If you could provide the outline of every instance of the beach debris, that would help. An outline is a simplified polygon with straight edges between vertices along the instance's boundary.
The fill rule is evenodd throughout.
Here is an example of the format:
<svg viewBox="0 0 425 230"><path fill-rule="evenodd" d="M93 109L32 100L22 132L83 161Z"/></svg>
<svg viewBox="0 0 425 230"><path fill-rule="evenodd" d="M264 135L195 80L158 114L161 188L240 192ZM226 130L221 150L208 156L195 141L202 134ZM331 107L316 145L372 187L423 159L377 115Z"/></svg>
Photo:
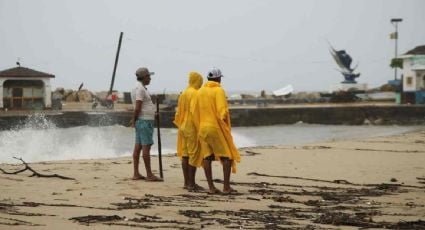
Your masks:
<svg viewBox="0 0 425 230"><path fill-rule="evenodd" d="M396 182L399 181L395 178L391 178L390 181L392 182Z"/></svg>
<svg viewBox="0 0 425 230"><path fill-rule="evenodd" d="M34 177L34 176L38 177L51 178L58 178L66 180L75 180L75 178L68 177L56 174L52 174L46 175L48 174L43 174L39 173L33 169L21 158L13 157L14 158L21 161L24 164L25 168L14 172L8 172L0 168L0 172L1 171L5 174L18 174L27 170L31 171L34 174L30 175L30 177Z"/></svg>
<svg viewBox="0 0 425 230"><path fill-rule="evenodd" d="M0 213L2 213L10 215L27 216L55 216L57 215L52 215L41 213L23 212L19 211L19 209L15 206L13 204L1 203L0 204Z"/></svg>
<svg viewBox="0 0 425 230"><path fill-rule="evenodd" d="M231 228L246 229L249 225L249 229L283 229L278 225L294 225L296 224L288 220L284 210L261 210L241 209L236 211L226 210L213 210L209 211L195 210L179 210L179 214L185 216L189 218L193 218L200 219L201 224L208 224L212 223L226 226L226 228Z"/></svg>
<svg viewBox="0 0 425 230"><path fill-rule="evenodd" d="M84 225L88 225L96 223L102 223L106 225L126 226L131 227L137 227L150 229L157 228L161 228L184 229L193 229L193 228L181 226L183 225L190 226L196 224L192 221L163 220L161 217L141 214L139 213L134 214L139 217L131 218L123 217L116 215L91 215L76 217L69 218L69 219ZM162 224L160 225L140 225L140 223L149 223ZM163 224L176 224L174 225L161 225ZM122 223L123 220L126 223ZM138 224L130 223L134 222Z"/></svg>
<svg viewBox="0 0 425 230"><path fill-rule="evenodd" d="M26 226L46 226L44 225L38 224L34 224L30 222L13 218L10 218L0 217L0 225L15 226L25 225ZM4 221L1 221L2 220Z"/></svg>
<svg viewBox="0 0 425 230"><path fill-rule="evenodd" d="M261 153L248 150L245 151L246 153L245 157L246 156L251 156L260 155Z"/></svg>
<svg viewBox="0 0 425 230"><path fill-rule="evenodd" d="M71 220L72 220L88 226L91 223L107 222L112 221L119 221L124 219L126 217L121 217L117 215L86 215L88 216L73 217L68 219Z"/></svg>
<svg viewBox="0 0 425 230"><path fill-rule="evenodd" d="M250 200L261 201L261 199L260 198L248 197L245 199Z"/></svg>
<svg viewBox="0 0 425 230"><path fill-rule="evenodd" d="M302 149L306 149L309 150L314 149L312 150L317 149L330 149L333 147L327 146L302 146Z"/></svg>
<svg viewBox="0 0 425 230"><path fill-rule="evenodd" d="M317 218L312 222L316 223L325 224L330 224L338 226L342 225L349 226L354 226L364 228L374 228L397 229L425 229L425 221L421 220L413 221L400 221L396 223L382 222L374 222L372 219L373 213L358 212L354 213L334 212L324 212Z"/></svg>
<svg viewBox="0 0 425 230"><path fill-rule="evenodd" d="M90 209L109 210L118 210L113 208L107 207L101 207L87 206L70 204L58 203L59 204L49 203L45 203L26 201L28 202L16 203L0 202L0 211L15 207L37 207L42 206L61 207L70 207L85 208Z"/></svg>
<svg viewBox="0 0 425 230"><path fill-rule="evenodd" d="M351 214L353 213L335 212L326 212L324 213L323 213L312 222L316 223L325 224L329 224L338 226L343 225L362 227L366 228L370 228L379 227L372 221L371 217L366 216L361 213L357 214L358 213Z"/></svg>
<svg viewBox="0 0 425 230"><path fill-rule="evenodd" d="M321 182L332 183L339 184L343 184L356 185L352 183L345 180L335 180L331 181L329 180L315 179L307 178L292 176L285 176L271 175L263 174L255 172L249 172L251 173L247 173L247 175L261 176L266 177L284 178L287 179L297 179L310 181Z"/></svg>
<svg viewBox="0 0 425 230"><path fill-rule="evenodd" d="M157 229L155 228L162 229L171 229L190 230L196 230L200 228L198 226L197 228L191 227L186 227L179 225L151 225L139 224L125 223L107 222L108 223L103 223L104 225L115 226L121 226L138 228L145 229Z"/></svg>
<svg viewBox="0 0 425 230"><path fill-rule="evenodd" d="M143 214L137 213L135 214L140 217L136 218L132 218L127 220L139 223L167 223L176 224L191 225L195 224L194 222L190 221L186 221L168 220L164 220L160 217L156 216L145 215Z"/></svg>
<svg viewBox="0 0 425 230"><path fill-rule="evenodd" d="M353 183L346 180L336 179L338 180L324 180L320 179L308 178L292 176L287 176L271 175L263 174L255 172L251 172L246 174L249 175L268 177L278 178L291 179L295 179L311 181L328 183L337 184L342 184L354 186L372 187L376 187L381 190L396 190L400 187L413 188L421 189L425 189L425 187L423 186L407 185L403 183L395 184L382 183L380 184L367 184Z"/></svg>
<svg viewBox="0 0 425 230"><path fill-rule="evenodd" d="M198 199L194 199L195 195L185 194L186 195L169 196L171 197L164 196L160 196L149 194L145 194L145 196L141 198L128 197L124 197L124 200L128 202L110 203L115 206L116 206L118 210L129 209L146 209L150 208L154 206L166 206L189 207L207 207L205 200L211 200L215 198L208 199L208 196L206 195Z"/></svg>
<svg viewBox="0 0 425 230"><path fill-rule="evenodd" d="M425 177L417 177L418 183L423 184L425 184Z"/></svg>
<svg viewBox="0 0 425 230"><path fill-rule="evenodd" d="M118 211L119 210L128 209L145 209L149 208L155 204L152 203L147 201L145 202L141 199L127 199L126 198L127 202L115 203L111 203L112 205L117 206ZM135 201L137 202L132 202Z"/></svg>
<svg viewBox="0 0 425 230"><path fill-rule="evenodd" d="M392 229L414 229L418 230L423 229L421 230L425 229L425 221L423 220L419 220L415 221L399 221L398 223L394 224L389 224L385 227Z"/></svg>

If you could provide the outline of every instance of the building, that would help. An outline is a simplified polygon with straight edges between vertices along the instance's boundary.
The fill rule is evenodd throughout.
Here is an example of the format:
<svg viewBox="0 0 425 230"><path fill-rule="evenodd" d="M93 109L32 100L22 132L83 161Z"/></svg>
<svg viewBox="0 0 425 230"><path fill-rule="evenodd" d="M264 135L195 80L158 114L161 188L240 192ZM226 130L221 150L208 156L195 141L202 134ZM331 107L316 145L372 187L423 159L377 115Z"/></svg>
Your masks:
<svg viewBox="0 0 425 230"><path fill-rule="evenodd" d="M38 71L28 68L18 66L18 67L7 69L0 72L0 109L42 109L51 108L52 103L51 100L51 88L50 79L55 77L54 75Z"/></svg>
<svg viewBox="0 0 425 230"><path fill-rule="evenodd" d="M425 104L425 45L421 45L423 46L418 46L399 57L403 60L403 79L402 86L403 90L402 95L403 101L404 103L419 104Z"/></svg>

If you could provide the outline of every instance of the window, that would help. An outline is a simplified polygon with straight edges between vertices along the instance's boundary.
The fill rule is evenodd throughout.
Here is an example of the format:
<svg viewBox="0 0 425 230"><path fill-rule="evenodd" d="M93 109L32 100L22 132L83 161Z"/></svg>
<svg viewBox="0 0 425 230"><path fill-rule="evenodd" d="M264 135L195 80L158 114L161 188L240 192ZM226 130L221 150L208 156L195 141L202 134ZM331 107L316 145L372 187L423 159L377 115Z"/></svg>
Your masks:
<svg viewBox="0 0 425 230"><path fill-rule="evenodd" d="M424 88L425 90L425 73L422 78L422 88Z"/></svg>
<svg viewBox="0 0 425 230"><path fill-rule="evenodd" d="M23 88L23 97L32 97L33 95L32 88Z"/></svg>
<svg viewBox="0 0 425 230"><path fill-rule="evenodd" d="M43 89L41 88L33 88L33 97L43 97Z"/></svg>
<svg viewBox="0 0 425 230"><path fill-rule="evenodd" d="M3 91L3 97L6 98L12 97L12 89L10 88L4 88Z"/></svg>
<svg viewBox="0 0 425 230"><path fill-rule="evenodd" d="M413 82L413 77L410 76L406 78L406 82L407 86L412 86Z"/></svg>

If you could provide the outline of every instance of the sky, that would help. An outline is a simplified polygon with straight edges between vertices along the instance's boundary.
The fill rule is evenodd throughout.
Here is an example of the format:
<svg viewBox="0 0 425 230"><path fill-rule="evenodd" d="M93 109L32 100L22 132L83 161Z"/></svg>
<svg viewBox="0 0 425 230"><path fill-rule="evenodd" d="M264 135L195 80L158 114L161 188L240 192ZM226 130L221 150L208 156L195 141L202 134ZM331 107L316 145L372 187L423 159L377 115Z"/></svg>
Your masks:
<svg viewBox="0 0 425 230"><path fill-rule="evenodd" d="M388 35L396 30L390 22L390 18L402 18L399 28L398 50L400 55L419 45L425 45L425 1L421 0L181 0L124 0L120 1L80 0L0 0L0 70L16 67L18 59L22 66L53 74L52 88L62 87L76 90L83 81L85 89L96 91L109 90L120 32L124 32L116 75L114 90L129 91L136 85L135 72L139 67L147 67L155 73L148 88L153 92L180 92L187 87L188 72L196 71L205 76L211 67L219 67L223 73L222 86L228 92L269 92L291 84L296 92L307 91L326 91L343 80L343 76L338 72L336 64L329 52L329 43L338 50L346 50L353 59L352 66L358 64L357 71L362 73L357 82L368 84L369 88L377 87L394 78L394 71L388 66L394 55L395 43Z"/></svg>

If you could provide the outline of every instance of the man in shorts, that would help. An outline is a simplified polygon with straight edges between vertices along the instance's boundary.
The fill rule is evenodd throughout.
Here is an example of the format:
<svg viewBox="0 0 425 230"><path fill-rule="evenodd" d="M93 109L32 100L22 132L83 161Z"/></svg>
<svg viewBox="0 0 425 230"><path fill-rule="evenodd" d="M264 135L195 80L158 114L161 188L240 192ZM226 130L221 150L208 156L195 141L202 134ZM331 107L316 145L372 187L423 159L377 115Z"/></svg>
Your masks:
<svg viewBox="0 0 425 230"><path fill-rule="evenodd" d="M221 193L213 184L211 164L213 160L220 160L223 166L223 193L228 194L234 193L237 191L230 187L230 174L236 172L236 162L240 162L240 155L234 144L231 132L230 114L225 93L220 83L223 76L219 68L212 68L207 75L208 81L204 86L199 89L196 98L196 108L199 113L196 117L199 117L199 130L198 134L201 141L201 147L204 160L203 165L209 188L209 193L212 194Z"/></svg>
<svg viewBox="0 0 425 230"><path fill-rule="evenodd" d="M143 67L136 70L136 76L138 82L136 88L134 88L131 95L134 107L134 113L131 126L135 128L135 143L133 153L133 161L134 171L132 179L136 180L143 179L147 181L163 181L154 175L151 170L150 151L153 141L153 127L155 115L155 107L152 101L146 86L150 84L151 76L155 72L149 72L148 68ZM139 173L139 160L141 150L146 172L146 178Z"/></svg>

